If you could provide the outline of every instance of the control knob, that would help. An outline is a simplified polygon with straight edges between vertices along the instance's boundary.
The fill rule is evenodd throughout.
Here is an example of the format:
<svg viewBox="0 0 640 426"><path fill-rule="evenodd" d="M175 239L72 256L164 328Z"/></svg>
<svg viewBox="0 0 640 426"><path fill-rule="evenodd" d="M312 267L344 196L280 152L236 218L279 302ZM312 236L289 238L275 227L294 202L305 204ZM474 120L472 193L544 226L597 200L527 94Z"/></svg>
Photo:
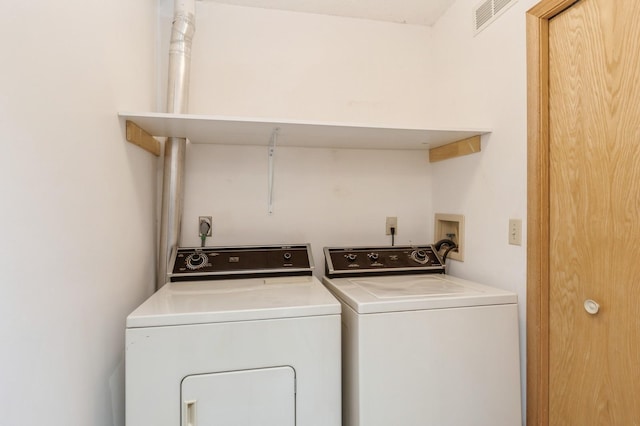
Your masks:
<svg viewBox="0 0 640 426"><path fill-rule="evenodd" d="M186 267L191 270L196 270L201 268L207 265L208 260L208 256L204 253L200 252L196 252L189 255L186 260Z"/></svg>
<svg viewBox="0 0 640 426"><path fill-rule="evenodd" d="M283 255L284 260L286 261L290 261L292 258L292 254L289 252L285 252Z"/></svg>
<svg viewBox="0 0 640 426"><path fill-rule="evenodd" d="M357 254L353 253L348 253L350 254L346 254L345 257L349 262L353 262L356 261L357 257Z"/></svg>
<svg viewBox="0 0 640 426"><path fill-rule="evenodd" d="M379 254L374 252L372 252L367 255L369 259L373 262L376 262L379 258Z"/></svg>
<svg viewBox="0 0 640 426"><path fill-rule="evenodd" d="M425 264L428 263L429 259L426 251L421 249L417 250L414 250L411 254L411 258L415 261L421 264Z"/></svg>

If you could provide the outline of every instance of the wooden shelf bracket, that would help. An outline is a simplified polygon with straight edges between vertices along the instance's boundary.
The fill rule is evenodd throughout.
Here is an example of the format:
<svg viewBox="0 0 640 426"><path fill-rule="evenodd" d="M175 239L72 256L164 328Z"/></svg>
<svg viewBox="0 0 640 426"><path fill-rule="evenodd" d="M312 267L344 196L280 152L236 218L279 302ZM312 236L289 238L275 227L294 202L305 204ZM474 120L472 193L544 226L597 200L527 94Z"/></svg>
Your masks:
<svg viewBox="0 0 640 426"><path fill-rule="evenodd" d="M127 141L139 146L144 149L156 156L160 156L160 142L157 140L150 134L130 120L126 120L126 137Z"/></svg>
<svg viewBox="0 0 640 426"><path fill-rule="evenodd" d="M436 162L448 159L479 152L481 151L481 137L478 135L447 144L439 147L433 148L429 150L429 162Z"/></svg>

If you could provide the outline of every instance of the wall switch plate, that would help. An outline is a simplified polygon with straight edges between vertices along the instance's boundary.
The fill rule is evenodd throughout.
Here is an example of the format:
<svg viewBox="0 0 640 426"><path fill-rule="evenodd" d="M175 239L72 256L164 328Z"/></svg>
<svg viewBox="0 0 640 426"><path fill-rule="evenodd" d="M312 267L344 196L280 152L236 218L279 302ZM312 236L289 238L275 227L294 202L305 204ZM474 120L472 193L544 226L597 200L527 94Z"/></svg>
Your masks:
<svg viewBox="0 0 640 426"><path fill-rule="evenodd" d="M386 217L386 235L391 235L391 228L395 228L395 233L393 234L397 235L398 234L397 221L397 217Z"/></svg>
<svg viewBox="0 0 640 426"><path fill-rule="evenodd" d="M508 240L509 244L514 245L522 245L522 219L509 219L509 235Z"/></svg>

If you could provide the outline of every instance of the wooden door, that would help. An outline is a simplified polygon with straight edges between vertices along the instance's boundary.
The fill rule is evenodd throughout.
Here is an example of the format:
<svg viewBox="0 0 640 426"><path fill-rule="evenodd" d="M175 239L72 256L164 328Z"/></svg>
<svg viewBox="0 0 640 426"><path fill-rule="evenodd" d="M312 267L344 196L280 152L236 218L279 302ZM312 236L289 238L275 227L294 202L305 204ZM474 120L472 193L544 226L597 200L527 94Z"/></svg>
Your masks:
<svg viewBox="0 0 640 426"><path fill-rule="evenodd" d="M532 350L538 374L547 375L544 379L529 376L529 380L538 381L530 398L549 398L532 404L539 411L528 418L539 424L562 425L640 425L640 2L636 0L582 0L549 17L542 32L548 36L548 49L543 56L547 68L537 76L548 81L540 83L548 96L539 106L548 110L541 115L548 133L530 154L539 157L533 162L546 169L533 189L530 174L530 194L535 191L534 232L535 253L532 267L542 270L529 272L529 283L538 292L533 299L537 329ZM544 245L548 254L539 252Z"/></svg>

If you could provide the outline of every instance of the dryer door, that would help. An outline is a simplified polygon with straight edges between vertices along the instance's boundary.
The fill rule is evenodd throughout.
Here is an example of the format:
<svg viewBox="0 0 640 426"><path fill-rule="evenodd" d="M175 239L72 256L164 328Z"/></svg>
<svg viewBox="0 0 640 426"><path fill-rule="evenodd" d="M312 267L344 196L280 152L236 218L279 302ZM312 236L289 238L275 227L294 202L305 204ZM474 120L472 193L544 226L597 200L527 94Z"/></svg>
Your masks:
<svg viewBox="0 0 640 426"><path fill-rule="evenodd" d="M182 426L212 426L216 425L233 426L295 426L295 372L290 366L236 371L187 376L182 382L181 388L182 400Z"/></svg>

